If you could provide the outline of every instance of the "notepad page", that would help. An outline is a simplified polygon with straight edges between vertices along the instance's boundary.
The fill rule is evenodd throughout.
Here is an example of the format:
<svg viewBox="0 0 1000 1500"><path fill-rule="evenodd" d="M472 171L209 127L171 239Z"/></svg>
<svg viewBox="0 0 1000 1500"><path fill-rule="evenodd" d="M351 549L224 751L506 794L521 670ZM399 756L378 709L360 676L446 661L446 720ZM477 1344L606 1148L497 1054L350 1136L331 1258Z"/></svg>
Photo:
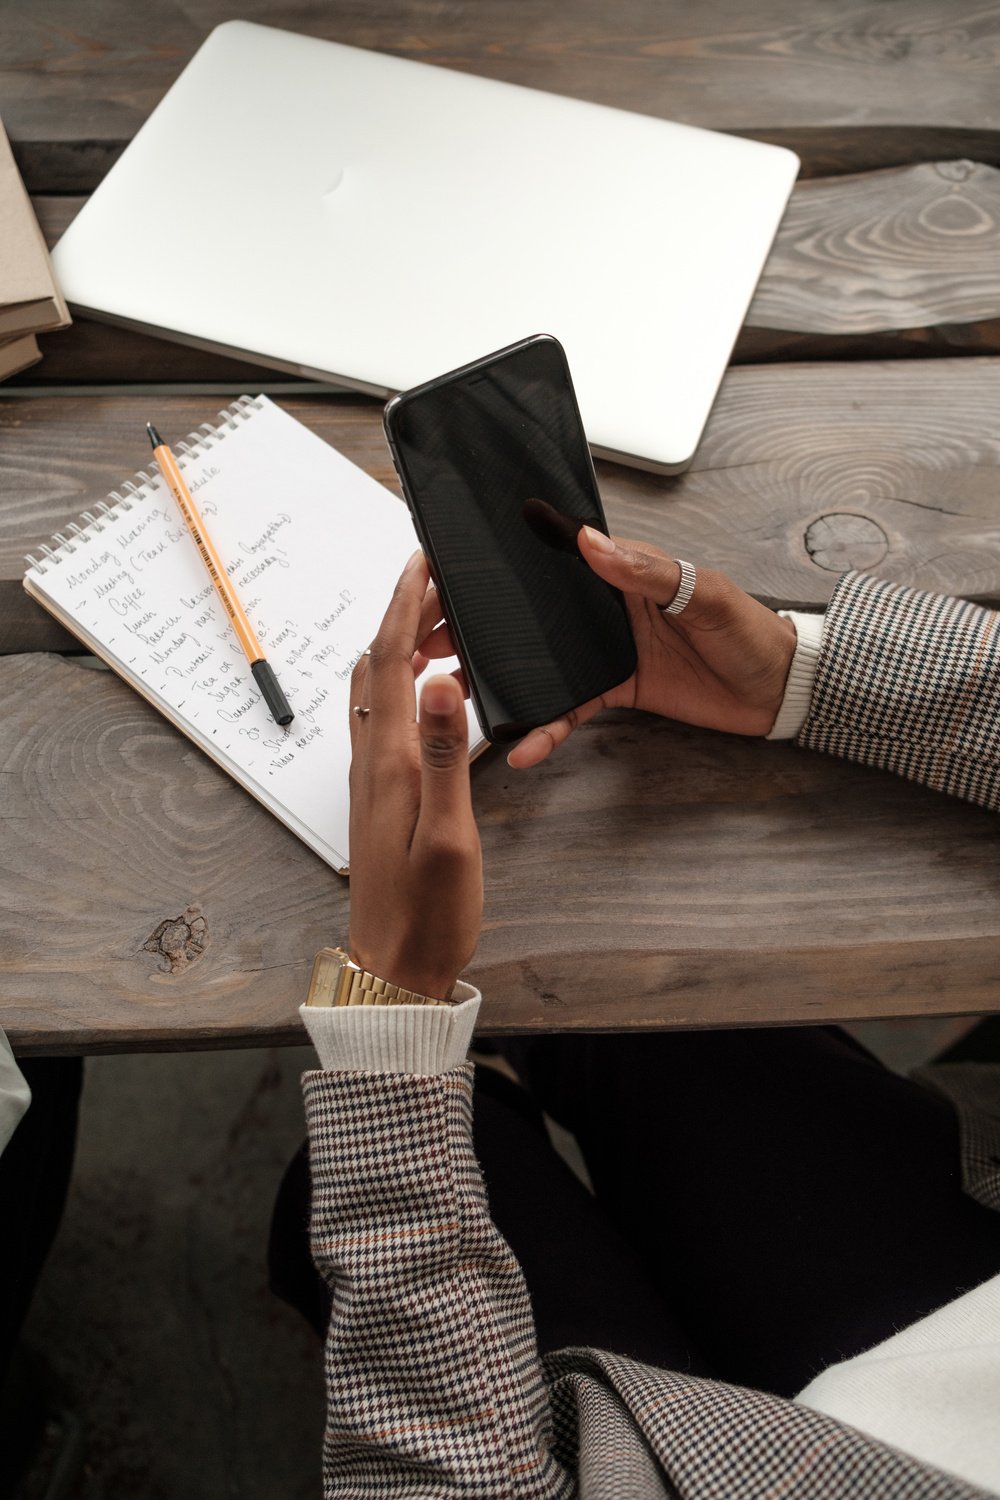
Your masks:
<svg viewBox="0 0 1000 1500"><path fill-rule="evenodd" d="M283 730L272 720L197 549L162 478L151 467L148 480L26 576L29 591L41 595L72 629L336 869L348 862L349 685L353 665L376 633L399 574L418 543L405 504L263 395L247 401L186 454L179 443L175 453L195 502L295 715Z"/></svg>

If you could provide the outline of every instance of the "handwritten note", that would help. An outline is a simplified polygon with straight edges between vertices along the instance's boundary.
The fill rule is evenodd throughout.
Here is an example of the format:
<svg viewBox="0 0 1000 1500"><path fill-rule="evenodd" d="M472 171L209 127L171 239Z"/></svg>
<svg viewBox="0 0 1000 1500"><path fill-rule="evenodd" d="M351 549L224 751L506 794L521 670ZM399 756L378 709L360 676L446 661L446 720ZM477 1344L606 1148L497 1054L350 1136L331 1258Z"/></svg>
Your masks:
<svg viewBox="0 0 1000 1500"><path fill-rule="evenodd" d="M334 867L344 867L348 857L349 683L354 665L375 634L400 571L417 544L406 507L380 485L265 397L257 397L185 453L178 444L177 459L238 594L295 714L284 731L272 720L192 539L163 480L151 468L150 483L122 491L122 501L55 552L54 560L29 573L25 582L104 658Z"/></svg>

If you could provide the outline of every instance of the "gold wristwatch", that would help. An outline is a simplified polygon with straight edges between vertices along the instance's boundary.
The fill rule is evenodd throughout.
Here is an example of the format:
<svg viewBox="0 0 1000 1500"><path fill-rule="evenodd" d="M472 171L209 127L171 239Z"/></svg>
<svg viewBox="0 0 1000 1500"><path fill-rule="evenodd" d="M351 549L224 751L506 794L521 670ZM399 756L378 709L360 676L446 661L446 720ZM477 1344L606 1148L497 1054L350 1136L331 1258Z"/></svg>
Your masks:
<svg viewBox="0 0 1000 1500"><path fill-rule="evenodd" d="M452 1002L418 993L383 979L357 965L343 948L323 948L316 956L306 1002L307 1006L398 1005L450 1006Z"/></svg>

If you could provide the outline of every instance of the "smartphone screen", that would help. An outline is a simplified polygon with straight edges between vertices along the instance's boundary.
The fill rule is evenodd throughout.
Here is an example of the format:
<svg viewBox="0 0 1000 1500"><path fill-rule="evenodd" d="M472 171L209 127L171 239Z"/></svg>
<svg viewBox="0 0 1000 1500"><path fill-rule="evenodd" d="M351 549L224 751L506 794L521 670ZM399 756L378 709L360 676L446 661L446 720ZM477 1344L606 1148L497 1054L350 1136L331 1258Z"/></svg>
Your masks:
<svg viewBox="0 0 1000 1500"><path fill-rule="evenodd" d="M582 523L608 530L564 352L556 339L540 334L394 398L385 409L386 432L411 514L437 583L445 614L485 733L493 741L513 740L624 681L636 667L635 647L622 595L590 571L574 541Z"/></svg>

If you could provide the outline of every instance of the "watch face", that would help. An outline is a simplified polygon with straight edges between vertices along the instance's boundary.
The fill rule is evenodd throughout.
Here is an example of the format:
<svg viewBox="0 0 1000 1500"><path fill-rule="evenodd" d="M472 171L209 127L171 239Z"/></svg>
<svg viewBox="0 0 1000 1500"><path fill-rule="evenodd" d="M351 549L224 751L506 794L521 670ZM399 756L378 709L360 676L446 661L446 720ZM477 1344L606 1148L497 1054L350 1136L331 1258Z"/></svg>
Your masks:
<svg viewBox="0 0 1000 1500"><path fill-rule="evenodd" d="M347 953L341 948L324 948L316 955L308 994L305 1003L309 1006L332 1006L337 1005L341 979L350 964Z"/></svg>

